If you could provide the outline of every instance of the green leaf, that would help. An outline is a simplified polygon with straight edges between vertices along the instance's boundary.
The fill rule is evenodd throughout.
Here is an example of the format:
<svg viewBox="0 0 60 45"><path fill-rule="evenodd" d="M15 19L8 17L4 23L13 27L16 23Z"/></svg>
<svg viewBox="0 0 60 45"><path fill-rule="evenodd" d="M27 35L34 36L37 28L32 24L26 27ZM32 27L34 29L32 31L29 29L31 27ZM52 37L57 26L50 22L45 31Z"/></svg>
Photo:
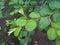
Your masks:
<svg viewBox="0 0 60 45"><path fill-rule="evenodd" d="M37 5L37 1L32 1L31 0L30 5L34 5L32 6Z"/></svg>
<svg viewBox="0 0 60 45"><path fill-rule="evenodd" d="M9 35L14 32L17 28L12 28L14 29L9 29L8 35Z"/></svg>
<svg viewBox="0 0 60 45"><path fill-rule="evenodd" d="M28 42L31 42L32 40L32 38L31 37L27 37Z"/></svg>
<svg viewBox="0 0 60 45"><path fill-rule="evenodd" d="M35 31L33 31L29 32L30 35L34 35L35 33Z"/></svg>
<svg viewBox="0 0 60 45"><path fill-rule="evenodd" d="M18 3L18 0L12 0L10 1L16 4Z"/></svg>
<svg viewBox="0 0 60 45"><path fill-rule="evenodd" d="M11 5L16 4L14 5L18 4L18 0L10 0L8 4L9 5Z"/></svg>
<svg viewBox="0 0 60 45"><path fill-rule="evenodd" d="M23 7L21 7L18 12L24 15L24 11Z"/></svg>
<svg viewBox="0 0 60 45"><path fill-rule="evenodd" d="M48 5L46 5L42 7L39 12L40 12L41 16L47 16L51 14L51 10L49 9Z"/></svg>
<svg viewBox="0 0 60 45"><path fill-rule="evenodd" d="M58 30L56 31L58 36L60 37L60 30Z"/></svg>
<svg viewBox="0 0 60 45"><path fill-rule="evenodd" d="M10 15L13 15L17 13L19 11L17 9L15 10L11 12L10 11Z"/></svg>
<svg viewBox="0 0 60 45"><path fill-rule="evenodd" d="M55 40L57 37L56 30L53 28L49 28L47 32L48 39L51 40Z"/></svg>
<svg viewBox="0 0 60 45"><path fill-rule="evenodd" d="M9 26L10 24L10 28L13 28L17 26L15 22L16 19L12 20L6 20L6 25Z"/></svg>
<svg viewBox="0 0 60 45"><path fill-rule="evenodd" d="M4 7L4 2L0 2L0 9L3 9Z"/></svg>
<svg viewBox="0 0 60 45"><path fill-rule="evenodd" d="M50 25L50 21L48 17L43 17L45 18L41 18L41 20L37 23L39 23L38 26L39 29L42 30L46 28Z"/></svg>
<svg viewBox="0 0 60 45"><path fill-rule="evenodd" d="M29 20L25 27L26 31L33 31L36 27L37 26L36 21L32 20Z"/></svg>
<svg viewBox="0 0 60 45"><path fill-rule="evenodd" d="M60 12L55 12L53 15L53 20L56 21L60 21Z"/></svg>
<svg viewBox="0 0 60 45"><path fill-rule="evenodd" d="M13 2L9 2L8 6L9 5L13 5L14 3Z"/></svg>
<svg viewBox="0 0 60 45"><path fill-rule="evenodd" d="M20 42L21 45L24 45L26 41L25 39L21 39Z"/></svg>
<svg viewBox="0 0 60 45"><path fill-rule="evenodd" d="M60 45L60 38L59 36L56 40L56 45Z"/></svg>
<svg viewBox="0 0 60 45"><path fill-rule="evenodd" d="M21 31L21 28L19 26L14 32L14 36L18 37L16 36L18 36L20 31Z"/></svg>
<svg viewBox="0 0 60 45"><path fill-rule="evenodd" d="M18 11L20 7L18 6L20 5L15 4L12 6L17 10L18 8Z"/></svg>
<svg viewBox="0 0 60 45"><path fill-rule="evenodd" d="M25 31L21 31L19 36L18 37L19 41L22 37L26 37L27 36L27 32Z"/></svg>
<svg viewBox="0 0 60 45"><path fill-rule="evenodd" d="M53 28L60 30L60 22L53 22L52 25Z"/></svg>
<svg viewBox="0 0 60 45"><path fill-rule="evenodd" d="M25 2L25 6L28 6L30 1L31 0L27 1L27 0Z"/></svg>
<svg viewBox="0 0 60 45"><path fill-rule="evenodd" d="M51 9L60 9L60 1L54 0L50 2L49 5Z"/></svg>
<svg viewBox="0 0 60 45"><path fill-rule="evenodd" d="M36 12L31 12L29 16L31 18L40 18L40 14Z"/></svg>
<svg viewBox="0 0 60 45"><path fill-rule="evenodd" d="M21 31L20 36L21 37L27 36L27 32L25 31Z"/></svg>
<svg viewBox="0 0 60 45"><path fill-rule="evenodd" d="M19 0L19 4L22 5L24 4L24 1L23 0Z"/></svg>
<svg viewBox="0 0 60 45"><path fill-rule="evenodd" d="M2 13L2 11L0 11L0 18L3 18Z"/></svg>
<svg viewBox="0 0 60 45"><path fill-rule="evenodd" d="M4 40L0 45L5 45L5 44Z"/></svg>
<svg viewBox="0 0 60 45"><path fill-rule="evenodd" d="M40 0L39 3L39 4L43 4L45 0ZM47 1L48 1L49 0L47 0Z"/></svg>
<svg viewBox="0 0 60 45"><path fill-rule="evenodd" d="M32 6L31 8L28 8L28 12L32 12L33 10Z"/></svg>
<svg viewBox="0 0 60 45"><path fill-rule="evenodd" d="M16 22L17 26L23 27L22 26L26 25L27 21L25 17L21 17L17 19Z"/></svg>

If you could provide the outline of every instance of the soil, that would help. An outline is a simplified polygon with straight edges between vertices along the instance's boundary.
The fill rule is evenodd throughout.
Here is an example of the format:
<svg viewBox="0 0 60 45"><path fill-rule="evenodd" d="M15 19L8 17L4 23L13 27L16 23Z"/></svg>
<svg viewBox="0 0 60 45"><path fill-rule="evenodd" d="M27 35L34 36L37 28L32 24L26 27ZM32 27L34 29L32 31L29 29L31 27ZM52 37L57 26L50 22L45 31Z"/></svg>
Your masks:
<svg viewBox="0 0 60 45"><path fill-rule="evenodd" d="M55 41L52 41L48 40L47 35L48 34L43 33L38 30L35 31L35 36L34 34L33 39L31 43L27 45L56 45Z"/></svg>

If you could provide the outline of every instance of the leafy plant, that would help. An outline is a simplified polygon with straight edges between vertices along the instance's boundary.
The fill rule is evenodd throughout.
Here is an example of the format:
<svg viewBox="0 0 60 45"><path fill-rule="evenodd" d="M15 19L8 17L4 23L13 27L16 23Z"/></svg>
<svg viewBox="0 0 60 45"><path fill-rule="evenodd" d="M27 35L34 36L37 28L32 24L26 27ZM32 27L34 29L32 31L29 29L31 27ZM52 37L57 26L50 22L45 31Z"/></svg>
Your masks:
<svg viewBox="0 0 60 45"><path fill-rule="evenodd" d="M39 4L38 6L38 2L35 0L8 0L8 4L7 2L8 6L7 13L6 12L3 14L6 14L5 17L7 17L7 15L13 16L16 15L17 17L18 18L14 18L11 20L6 20L6 25L9 26L10 26L8 33L9 37L11 34L14 34L15 38L16 36L17 38L20 42L22 45L26 42L28 42L32 40L31 38L31 34L32 36L37 27L40 31L44 32L46 29L48 39L51 40L58 40L56 39L60 37L60 1L58 0L43 0L39 1L40 6ZM1 0L3 1L0 2L0 7L1 5L0 10L0 17L4 16L2 15L3 10L1 10L5 8L5 6L4 5L6 1Z"/></svg>

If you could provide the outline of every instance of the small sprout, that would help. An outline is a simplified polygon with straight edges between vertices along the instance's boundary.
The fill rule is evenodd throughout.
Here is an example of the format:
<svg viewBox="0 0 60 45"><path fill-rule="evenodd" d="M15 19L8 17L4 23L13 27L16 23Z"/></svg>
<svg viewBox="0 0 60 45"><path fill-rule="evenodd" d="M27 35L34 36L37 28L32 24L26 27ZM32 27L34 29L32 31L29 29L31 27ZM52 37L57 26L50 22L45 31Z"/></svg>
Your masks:
<svg viewBox="0 0 60 45"><path fill-rule="evenodd" d="M10 24L10 20L6 20L6 25L8 26Z"/></svg>
<svg viewBox="0 0 60 45"><path fill-rule="evenodd" d="M24 15L24 11L23 7L21 7L18 12Z"/></svg>

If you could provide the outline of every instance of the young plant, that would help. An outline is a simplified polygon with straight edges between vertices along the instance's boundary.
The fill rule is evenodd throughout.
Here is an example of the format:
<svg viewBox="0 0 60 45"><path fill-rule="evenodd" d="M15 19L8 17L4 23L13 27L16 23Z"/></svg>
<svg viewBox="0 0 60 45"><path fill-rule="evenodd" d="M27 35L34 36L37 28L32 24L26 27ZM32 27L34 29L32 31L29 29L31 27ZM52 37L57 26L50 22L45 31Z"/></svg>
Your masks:
<svg viewBox="0 0 60 45"><path fill-rule="evenodd" d="M55 41L59 42L58 38L60 37L60 1L58 0L42 0L38 2L39 1L33 0L34 1L30 0L9 0L8 3L8 8L7 13L12 16L14 16L16 14L18 17L11 20L6 20L6 25L9 26L10 26L10 28L8 32L8 35L11 35L13 33L16 38L17 36L17 38L20 42L22 45L26 42L30 42L32 39L31 38L31 34L32 36L35 32L36 28L43 32L46 32L47 36L49 40L57 40ZM0 11L0 17L2 17L2 11ZM2 7L0 7L2 9L4 4L2 4Z"/></svg>

